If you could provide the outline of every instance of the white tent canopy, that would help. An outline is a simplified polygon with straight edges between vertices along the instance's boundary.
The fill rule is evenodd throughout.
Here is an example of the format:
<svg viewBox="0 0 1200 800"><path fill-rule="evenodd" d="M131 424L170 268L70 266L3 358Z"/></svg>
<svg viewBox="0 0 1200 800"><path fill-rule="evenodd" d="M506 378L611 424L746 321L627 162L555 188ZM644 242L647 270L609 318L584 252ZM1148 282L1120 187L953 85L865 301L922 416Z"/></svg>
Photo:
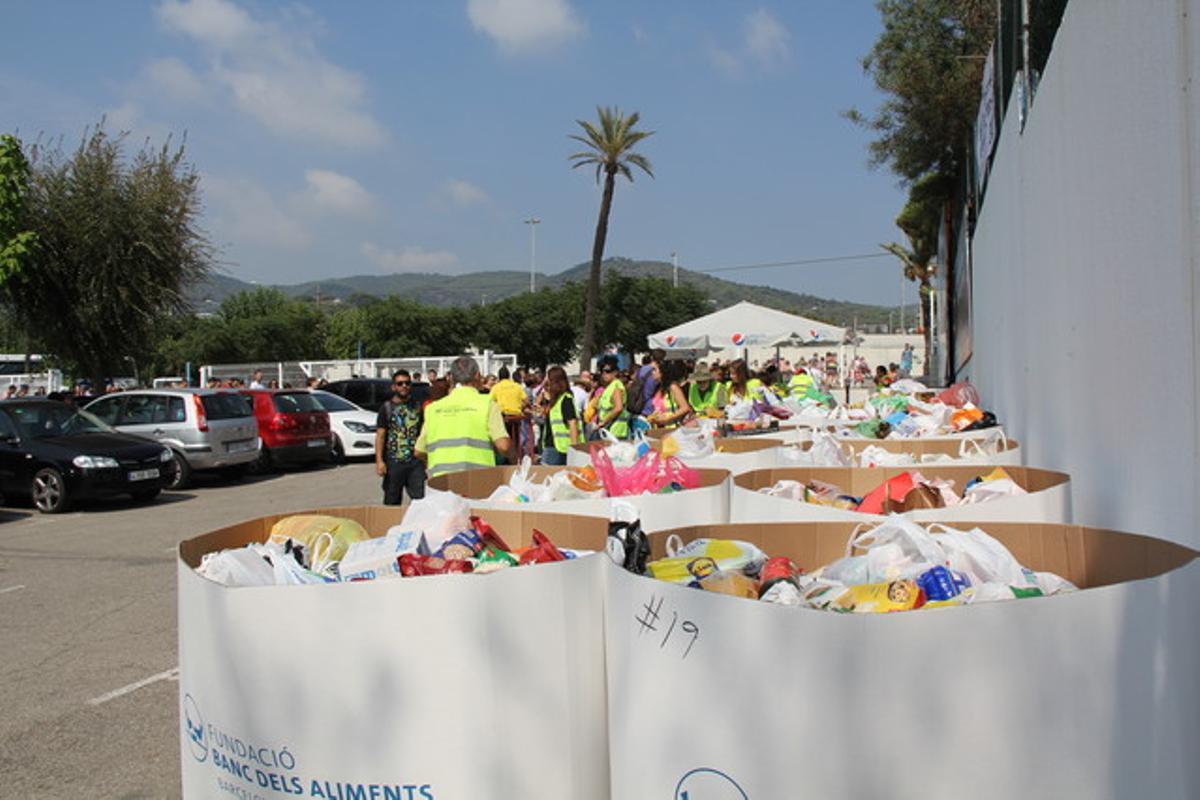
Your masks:
<svg viewBox="0 0 1200 800"><path fill-rule="evenodd" d="M699 355L730 348L823 345L837 346L843 343L846 333L845 329L799 316L743 301L729 307L648 336L649 348L660 348L666 351L687 351Z"/></svg>

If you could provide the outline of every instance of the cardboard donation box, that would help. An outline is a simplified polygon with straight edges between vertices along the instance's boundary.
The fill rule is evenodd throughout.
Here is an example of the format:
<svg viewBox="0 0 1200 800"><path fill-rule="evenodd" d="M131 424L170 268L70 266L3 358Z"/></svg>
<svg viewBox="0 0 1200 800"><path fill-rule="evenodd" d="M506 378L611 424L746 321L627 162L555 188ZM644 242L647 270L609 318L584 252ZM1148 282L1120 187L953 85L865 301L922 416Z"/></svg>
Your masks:
<svg viewBox="0 0 1200 800"><path fill-rule="evenodd" d="M608 519L612 516L613 503L620 500L638 509L643 529L649 532L686 524L717 524L729 521L729 471L714 469L699 469L700 484L698 488L671 493L631 495L614 498L601 497L538 503L514 503L486 500L497 488L506 485L518 468L510 466L467 470L441 475L429 480L428 487L443 491L450 491L472 501L473 505L483 509L519 509L552 513L577 514ZM542 482L563 467L532 467L529 472L530 480Z"/></svg>
<svg viewBox="0 0 1200 800"><path fill-rule="evenodd" d="M1003 439L992 444L997 452L984 451L980 438L962 438L956 439L940 438L918 439L887 439L883 440L847 439L839 441L843 446L853 452L856 458L866 448L874 446L891 453L911 455L919 465L922 460L948 457L961 464L989 464L1005 466L1017 466L1023 462L1019 441L1012 439Z"/></svg>
<svg viewBox="0 0 1200 800"><path fill-rule="evenodd" d="M714 440L715 453L700 457L678 453L674 454L684 463L692 468L725 469L734 474L778 466L778 449L784 444L781 438L751 437L721 437ZM595 443L574 445L568 453L567 466L585 466L591 464L590 449ZM649 438L648 442L651 448L662 453L662 438Z"/></svg>
<svg viewBox="0 0 1200 800"><path fill-rule="evenodd" d="M957 529L980 527L1007 546L1022 565L1066 577L1082 590L1061 595L886 614L844 614L738 598L646 578L606 565L607 662L612 798L970 798L974 800L1025 798L1200 798L1200 677L1200 646L1194 607L1200 592L1200 562L1195 551L1162 540L1060 524L1002 523L972 520L954 524ZM747 540L772 556L787 556L808 571L843 556L856 522L707 525L674 531L686 542L701 537ZM658 556L668 531L653 536Z"/></svg>
<svg viewBox="0 0 1200 800"><path fill-rule="evenodd" d="M256 519L182 542L178 570L182 783L185 798L400 798L417 800L498 797L608 798L602 605L603 555L506 569L493 574L382 578L366 582L236 588L209 581L194 570L205 553L266 540L279 515ZM603 551L608 525L601 519L489 508L480 513L512 547L528 544L535 527L563 547ZM403 508L358 506L309 512L353 518L376 536L401 520Z"/></svg>
<svg viewBox="0 0 1200 800"><path fill-rule="evenodd" d="M969 482L992 471L993 465L947 466L928 464L903 467L854 468L840 467L791 467L745 473L734 477L730 506L730 522L845 520L878 521L882 516L761 493L783 481L794 481L802 486L817 482L838 487L848 496L863 497L900 474L916 472L929 481L951 481L955 492L961 495ZM905 516L919 520L939 520L984 519L1001 521L1068 522L1071 517L1069 476L1063 473L1026 467L1006 466L1002 469L1026 494L937 508L920 506L904 512Z"/></svg>

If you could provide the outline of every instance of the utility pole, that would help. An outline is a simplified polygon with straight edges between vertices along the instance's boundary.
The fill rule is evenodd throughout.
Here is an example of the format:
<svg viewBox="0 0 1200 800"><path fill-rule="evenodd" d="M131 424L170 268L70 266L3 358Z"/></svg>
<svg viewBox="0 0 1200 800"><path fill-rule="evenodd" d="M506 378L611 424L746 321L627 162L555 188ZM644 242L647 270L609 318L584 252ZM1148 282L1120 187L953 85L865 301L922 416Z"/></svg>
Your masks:
<svg viewBox="0 0 1200 800"><path fill-rule="evenodd" d="M531 236L531 255L530 278L530 294L535 292L536 251L536 225L542 221L532 215L523 222L530 226Z"/></svg>
<svg viewBox="0 0 1200 800"><path fill-rule="evenodd" d="M676 251L672 251L671 256L673 268L673 288L678 288L678 260Z"/></svg>
<svg viewBox="0 0 1200 800"><path fill-rule="evenodd" d="M905 333L904 321L905 313L905 282L906 277L902 269L900 280L900 308L899 312L900 326L901 334Z"/></svg>

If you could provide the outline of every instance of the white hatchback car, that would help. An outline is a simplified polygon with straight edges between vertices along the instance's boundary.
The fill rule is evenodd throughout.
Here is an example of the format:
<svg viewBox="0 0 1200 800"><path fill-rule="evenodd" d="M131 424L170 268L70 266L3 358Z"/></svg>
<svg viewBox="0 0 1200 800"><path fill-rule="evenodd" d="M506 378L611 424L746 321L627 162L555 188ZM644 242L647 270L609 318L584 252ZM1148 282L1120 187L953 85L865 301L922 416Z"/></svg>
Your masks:
<svg viewBox="0 0 1200 800"><path fill-rule="evenodd" d="M343 458L374 457L374 447L377 415L360 407L341 397L332 393L320 390L313 390L311 394L321 407L329 414L331 431L334 435L334 454L339 460Z"/></svg>

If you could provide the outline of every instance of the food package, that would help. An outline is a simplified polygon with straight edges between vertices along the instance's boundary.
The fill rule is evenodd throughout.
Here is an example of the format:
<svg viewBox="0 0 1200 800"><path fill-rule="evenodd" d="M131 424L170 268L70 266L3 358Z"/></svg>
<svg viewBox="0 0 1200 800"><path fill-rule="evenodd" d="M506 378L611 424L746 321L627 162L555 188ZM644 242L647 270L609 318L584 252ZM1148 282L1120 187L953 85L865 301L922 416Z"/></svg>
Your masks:
<svg viewBox="0 0 1200 800"><path fill-rule="evenodd" d="M865 496L858 506L857 510L863 513L876 514L882 514L886 513L888 501L894 501L903 502L903 500L919 481L919 473L907 471L889 479Z"/></svg>
<svg viewBox="0 0 1200 800"><path fill-rule="evenodd" d="M470 561L462 560L447 560L434 556L428 556L413 553L400 556L398 560L399 568L402 576L409 577L458 573L469 573L473 571L473 567Z"/></svg>
<svg viewBox="0 0 1200 800"><path fill-rule="evenodd" d="M972 424L983 418L983 411L973 406L968 405L953 412L951 420L952 427L957 431L962 431Z"/></svg>
<svg viewBox="0 0 1200 800"><path fill-rule="evenodd" d="M835 485L820 481L813 480L804 486L804 501L812 504L836 508L844 510L854 510L859 504L859 498L845 494L841 488Z"/></svg>
<svg viewBox="0 0 1200 800"><path fill-rule="evenodd" d="M518 565L517 559L508 552L489 545L482 550L472 562L474 572L478 574L486 574Z"/></svg>
<svg viewBox="0 0 1200 800"><path fill-rule="evenodd" d="M533 544L522 552L519 559L519 565L547 563L566 560L566 555L555 546L551 540L535 528L532 533Z"/></svg>
<svg viewBox="0 0 1200 800"><path fill-rule="evenodd" d="M647 563L647 569L651 577L673 583L694 584L716 571L738 571L752 575L757 574L766 559L766 555L751 543L734 540L699 538L678 549L668 547L669 557Z"/></svg>
<svg viewBox="0 0 1200 800"><path fill-rule="evenodd" d="M889 582L851 586L847 587L825 606L828 610L853 613L883 613L912 610L924 606L926 599L920 587L912 580L902 579Z"/></svg>
<svg viewBox="0 0 1200 800"><path fill-rule="evenodd" d="M324 564L341 560L352 543L370 538L365 529L352 519L323 515L292 515L280 519L272 527L268 542L283 545L290 539L302 545L305 551L307 565L319 571Z"/></svg>
<svg viewBox="0 0 1200 800"><path fill-rule="evenodd" d="M429 548L422 533L415 531L406 531L395 533L389 530L388 535L352 543L340 562L338 572L341 581L359 581L399 575L399 556L408 553L429 554Z"/></svg>
<svg viewBox="0 0 1200 800"><path fill-rule="evenodd" d="M756 600L759 598L759 591L758 582L741 572L720 570L706 576L698 581L701 589L708 591Z"/></svg>

